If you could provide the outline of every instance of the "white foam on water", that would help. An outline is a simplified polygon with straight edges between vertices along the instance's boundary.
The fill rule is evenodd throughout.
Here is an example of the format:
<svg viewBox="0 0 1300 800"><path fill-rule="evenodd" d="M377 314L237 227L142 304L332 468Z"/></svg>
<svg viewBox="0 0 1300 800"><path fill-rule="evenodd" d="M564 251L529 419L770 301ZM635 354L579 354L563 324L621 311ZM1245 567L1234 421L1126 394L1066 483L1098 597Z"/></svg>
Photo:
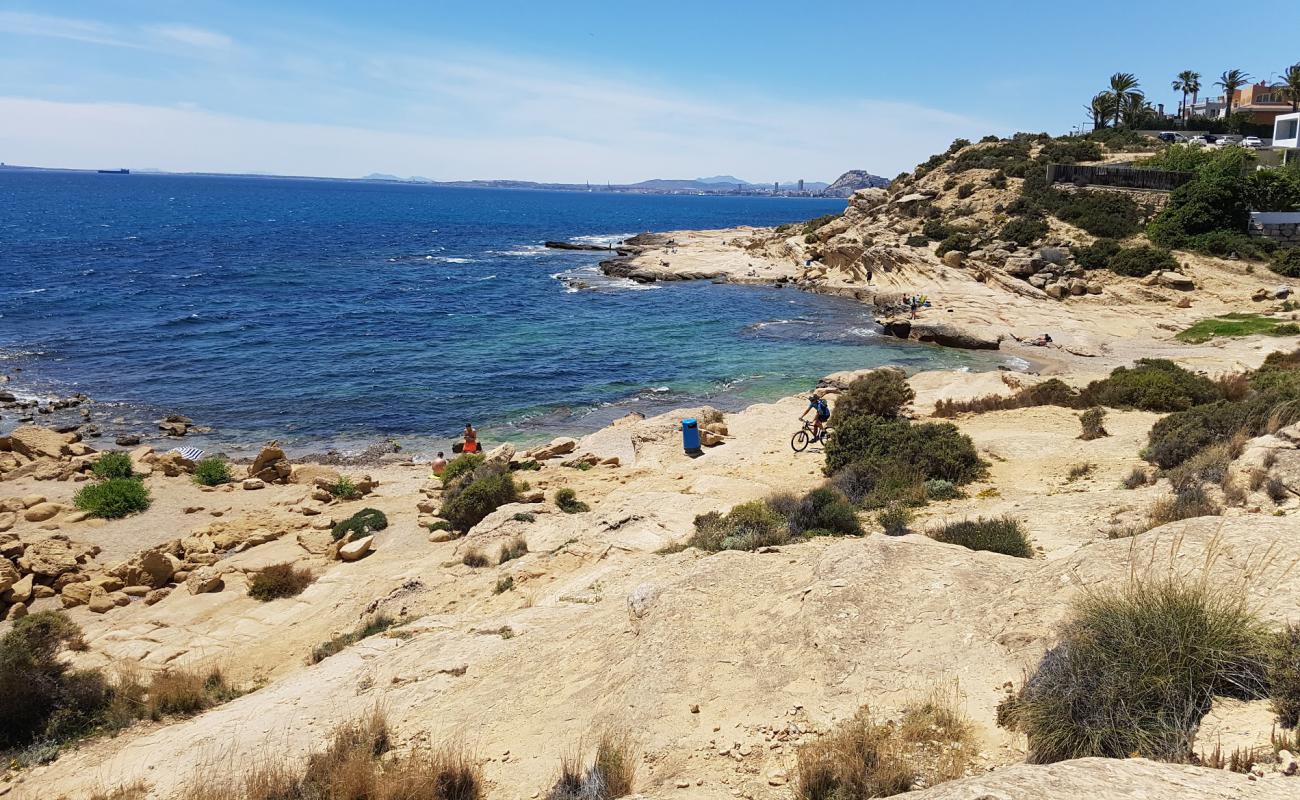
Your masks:
<svg viewBox="0 0 1300 800"><path fill-rule="evenodd" d="M574 243L600 245L610 246L621 242L637 234L631 233L623 233L619 234L591 235L570 237L569 241Z"/></svg>

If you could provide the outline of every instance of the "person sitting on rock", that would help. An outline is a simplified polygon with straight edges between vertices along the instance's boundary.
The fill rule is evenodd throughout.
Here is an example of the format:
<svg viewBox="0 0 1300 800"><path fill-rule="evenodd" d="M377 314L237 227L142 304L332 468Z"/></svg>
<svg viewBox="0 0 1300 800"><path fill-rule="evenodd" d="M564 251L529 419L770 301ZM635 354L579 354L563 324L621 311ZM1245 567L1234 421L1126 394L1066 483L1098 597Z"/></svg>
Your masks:
<svg viewBox="0 0 1300 800"><path fill-rule="evenodd" d="M445 457L443 452L439 451L436 457L431 463L432 474L436 477L441 477L449 461Z"/></svg>
<svg viewBox="0 0 1300 800"><path fill-rule="evenodd" d="M463 433L464 441L462 453L473 453L478 452L477 433L470 422L467 422Z"/></svg>

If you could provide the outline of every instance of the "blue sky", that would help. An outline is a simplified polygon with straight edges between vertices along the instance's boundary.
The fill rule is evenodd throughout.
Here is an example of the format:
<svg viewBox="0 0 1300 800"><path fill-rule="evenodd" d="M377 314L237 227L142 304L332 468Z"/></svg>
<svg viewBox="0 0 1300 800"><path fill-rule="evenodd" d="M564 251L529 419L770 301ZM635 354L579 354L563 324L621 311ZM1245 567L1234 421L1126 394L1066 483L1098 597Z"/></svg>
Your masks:
<svg viewBox="0 0 1300 800"><path fill-rule="evenodd" d="M1206 89L1228 67L1265 79L1300 60L1297 24L1246 11L1238 15L1220 2L873 2L560 2L317 2L224 0L80 2L0 2L0 161L48 166L149 168L350 176L379 172L446 179L503 178L597 182L733 174L749 180L829 179L855 167L892 177L955 139L1024 130L1063 132L1084 122L1083 106L1114 71L1136 72L1153 101L1177 107L1169 82L1181 68L1201 71Z"/></svg>

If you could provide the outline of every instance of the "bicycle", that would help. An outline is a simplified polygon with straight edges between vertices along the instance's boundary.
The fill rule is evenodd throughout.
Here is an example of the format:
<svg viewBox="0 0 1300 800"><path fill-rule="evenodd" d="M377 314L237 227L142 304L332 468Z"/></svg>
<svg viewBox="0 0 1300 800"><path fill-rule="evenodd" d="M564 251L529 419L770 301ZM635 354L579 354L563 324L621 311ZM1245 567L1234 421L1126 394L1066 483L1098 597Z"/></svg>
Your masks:
<svg viewBox="0 0 1300 800"><path fill-rule="evenodd" d="M829 440L831 431L827 426L823 425L819 433L814 436L812 432L813 428L813 422L805 420L801 429L793 434L791 441L792 449L796 452L803 452L810 444L817 443L826 444Z"/></svg>

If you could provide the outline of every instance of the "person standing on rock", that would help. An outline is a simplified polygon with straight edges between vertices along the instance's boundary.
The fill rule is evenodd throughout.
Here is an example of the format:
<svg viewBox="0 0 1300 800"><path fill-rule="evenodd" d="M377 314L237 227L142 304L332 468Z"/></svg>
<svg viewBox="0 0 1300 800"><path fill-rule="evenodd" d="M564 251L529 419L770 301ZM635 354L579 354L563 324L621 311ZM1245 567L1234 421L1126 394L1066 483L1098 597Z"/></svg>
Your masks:
<svg viewBox="0 0 1300 800"><path fill-rule="evenodd" d="M441 477L448 463L443 452L439 451L436 457L431 463L432 474L437 477Z"/></svg>
<svg viewBox="0 0 1300 800"><path fill-rule="evenodd" d="M470 422L467 422L463 433L464 441L462 453L473 453L478 452L477 433Z"/></svg>

